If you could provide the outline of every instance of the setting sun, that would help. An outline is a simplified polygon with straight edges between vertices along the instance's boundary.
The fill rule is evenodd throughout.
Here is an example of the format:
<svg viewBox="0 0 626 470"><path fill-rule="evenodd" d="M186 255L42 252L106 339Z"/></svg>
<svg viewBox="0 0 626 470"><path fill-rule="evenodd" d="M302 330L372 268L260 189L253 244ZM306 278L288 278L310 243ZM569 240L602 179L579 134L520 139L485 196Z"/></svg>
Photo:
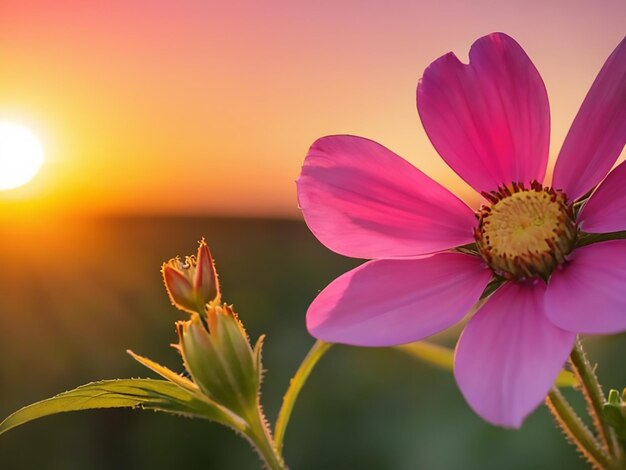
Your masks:
<svg viewBox="0 0 626 470"><path fill-rule="evenodd" d="M6 122L0 122L0 190L7 190L19 187L31 181L40 169L43 162L43 147L35 135L27 129L19 125Z"/></svg>

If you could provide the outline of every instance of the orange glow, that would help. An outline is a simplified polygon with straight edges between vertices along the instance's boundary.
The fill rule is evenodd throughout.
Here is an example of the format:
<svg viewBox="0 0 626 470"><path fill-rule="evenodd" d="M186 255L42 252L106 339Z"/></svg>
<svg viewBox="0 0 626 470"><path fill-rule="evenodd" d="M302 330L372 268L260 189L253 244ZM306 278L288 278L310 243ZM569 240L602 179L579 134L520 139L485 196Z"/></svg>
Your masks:
<svg viewBox="0 0 626 470"><path fill-rule="evenodd" d="M0 195L2 213L33 207L46 211L93 213L207 213L233 215L297 215L294 181L309 145L321 135L340 133L363 135L383 143L470 201L476 197L437 156L421 126L415 109L415 85L424 68L433 60L452 49L463 58L473 40L490 31L503 30L517 39L530 55L546 82L553 112L552 153L553 159L587 90L606 57L622 38L626 15L623 0L610 0L599 5L585 1L526 2L522 8L517 2L405 1L391 4L367 2L182 2L114 0L94 3L27 1L0 3L0 119L21 122L42 139L49 160L36 182L11 195Z"/></svg>

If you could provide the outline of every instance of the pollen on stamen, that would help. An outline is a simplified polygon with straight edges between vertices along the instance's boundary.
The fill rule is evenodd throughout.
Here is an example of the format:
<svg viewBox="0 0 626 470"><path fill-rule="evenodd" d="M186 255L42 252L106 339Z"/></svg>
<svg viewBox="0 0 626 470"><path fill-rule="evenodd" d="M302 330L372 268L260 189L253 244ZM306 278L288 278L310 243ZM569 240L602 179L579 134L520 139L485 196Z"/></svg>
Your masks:
<svg viewBox="0 0 626 470"><path fill-rule="evenodd" d="M573 249L578 233L572 205L568 203L566 195L561 191L543 187L539 182L533 180L527 189L523 183L513 183L483 195L492 205L482 207L477 213L478 225L475 231L475 237L480 254L496 274L515 280L537 277L547 280L554 268L565 261L566 257Z"/></svg>

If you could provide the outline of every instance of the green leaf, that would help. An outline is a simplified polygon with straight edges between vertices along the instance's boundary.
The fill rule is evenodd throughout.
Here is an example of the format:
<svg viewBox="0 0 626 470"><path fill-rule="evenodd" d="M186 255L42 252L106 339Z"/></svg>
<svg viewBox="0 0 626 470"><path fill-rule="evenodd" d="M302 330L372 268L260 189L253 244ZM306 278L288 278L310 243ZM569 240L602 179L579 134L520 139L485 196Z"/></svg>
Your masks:
<svg viewBox="0 0 626 470"><path fill-rule="evenodd" d="M0 423L0 434L25 423L39 418L63 412L108 408L136 408L161 411L183 416L203 418L221 423L240 431L243 421L239 417L217 405L201 400L169 381L148 379L117 379L90 383L39 402L27 406L15 412Z"/></svg>
<svg viewBox="0 0 626 470"><path fill-rule="evenodd" d="M395 348L415 358L445 370L453 371L454 353L452 349L439 345L423 341L397 346ZM556 380L556 385L560 387L573 387L578 383L574 375L570 371L562 370Z"/></svg>

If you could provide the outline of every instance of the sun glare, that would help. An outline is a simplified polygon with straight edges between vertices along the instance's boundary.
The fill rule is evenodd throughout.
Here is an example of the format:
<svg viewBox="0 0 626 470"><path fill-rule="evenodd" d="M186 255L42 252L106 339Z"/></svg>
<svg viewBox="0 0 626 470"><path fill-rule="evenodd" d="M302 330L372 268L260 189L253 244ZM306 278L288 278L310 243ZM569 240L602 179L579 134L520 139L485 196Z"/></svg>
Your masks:
<svg viewBox="0 0 626 470"><path fill-rule="evenodd" d="M27 183L32 180L42 166L44 154L42 145L35 135L27 129L22 126L16 124L5 122L0 122L0 190L7 190L19 187Z"/></svg>

